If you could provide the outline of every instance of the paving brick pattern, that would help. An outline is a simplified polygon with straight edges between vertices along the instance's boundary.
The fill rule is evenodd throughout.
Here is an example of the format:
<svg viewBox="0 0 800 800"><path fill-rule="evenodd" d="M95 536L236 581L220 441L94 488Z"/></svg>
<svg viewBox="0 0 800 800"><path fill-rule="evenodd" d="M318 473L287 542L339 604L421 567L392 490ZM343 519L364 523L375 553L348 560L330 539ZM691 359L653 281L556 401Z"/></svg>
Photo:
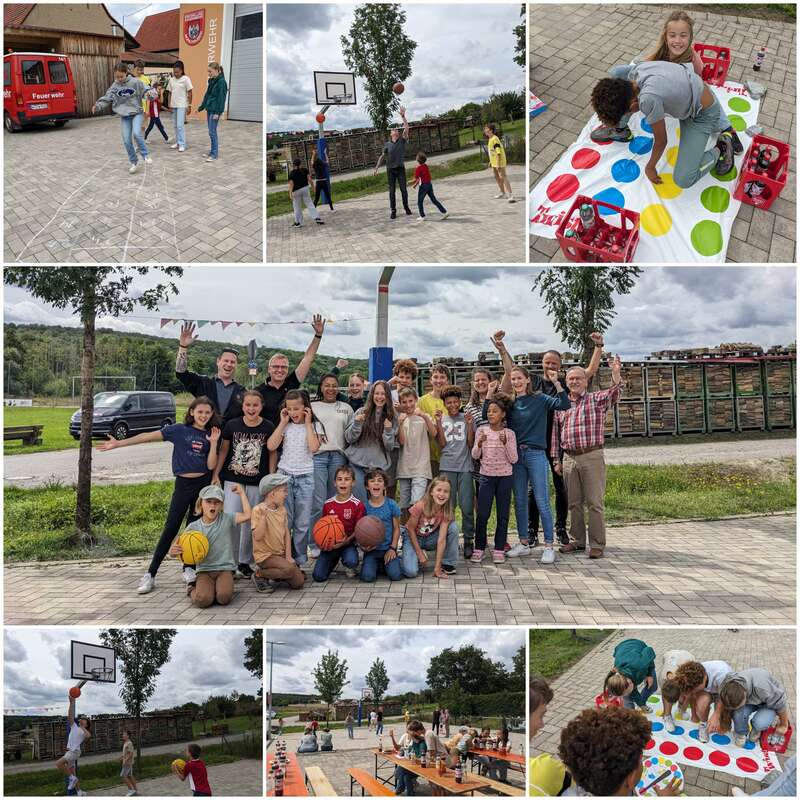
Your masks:
<svg viewBox="0 0 800 800"><path fill-rule="evenodd" d="M529 186L533 186L546 174L580 132L592 114L590 99L592 87L616 64L625 63L650 51L672 6L663 5L530 5L529 29L531 90L548 104L548 110L532 120L529 135L530 167ZM738 83L753 78L769 89L762 101L758 122L766 135L791 144L796 141L796 25L785 22L715 14L688 9L695 22L695 41L731 46L733 57L728 79ZM757 210L743 203L733 225L727 253L727 262L793 262L796 248L796 185L795 156L791 153L789 181L769 210ZM530 262L565 262L556 240L536 236L530 237ZM757 73L751 69L755 54L762 45L769 51L763 69Z"/></svg>
<svg viewBox="0 0 800 800"><path fill-rule="evenodd" d="M593 561L583 555L561 556L554 567L540 566L537 554L500 565L459 563L457 577L438 582L428 570L423 577L391 583L383 576L374 585L348 579L339 571L325 584L308 583L302 591L279 588L272 594L257 593L250 581L239 580L232 604L203 610L190 607L175 560L164 561L154 592L141 597L134 591L150 559L142 557L43 563L5 563L5 624L183 625L187 624L348 625L510 625L549 624L578 625L681 624L750 625L793 624L795 620L795 514L648 525L640 524L609 528L607 557Z"/></svg>
<svg viewBox="0 0 800 800"><path fill-rule="evenodd" d="M795 720L796 676L796 635L793 629L740 629L736 631L719 629L650 629L618 631L602 642L576 664L552 682L555 695L548 707L544 729L535 739L534 752L546 752L556 755L562 729L583 709L594 706L594 698L602 688L602 681L613 662L613 648L625 638L639 638L651 645L657 653L674 648L685 648L700 660L723 659L736 669L758 666L767 668L783 683L790 701L790 719ZM761 789L760 783L721 772L682 765L686 784L685 791L689 796L730 795L731 786L737 786L750 793ZM781 763L797 750L794 737L786 756L780 756ZM531 654L531 669L535 669L536 655L534 650Z"/></svg>
<svg viewBox="0 0 800 800"><path fill-rule="evenodd" d="M109 117L71 121L62 129L43 127L4 136L5 169L4 261L32 263L104 263L259 262L263 261L262 139L261 124L225 121L220 126L220 158L215 164L205 163L202 154L208 150L207 128L198 120L187 123L187 151L181 154L167 146L155 128L147 139L153 165L140 164L138 173L129 175L127 156L121 142L119 120ZM175 133L170 112L163 119L169 135Z"/></svg>
<svg viewBox="0 0 800 800"><path fill-rule="evenodd" d="M334 190L334 212L321 205L320 210L325 226L316 225L304 211L303 228L292 228L293 217L289 214L269 217L267 221L267 258L270 263L316 262L321 263L399 263L524 263L526 256L524 166L510 165L507 172L518 202L513 204L492 198L499 192L489 169L448 177L434 182L435 195L451 214L445 221L428 199L425 206L426 222L417 222L416 190L409 189L409 204L414 214L406 216L397 192L398 215L396 220L390 220L388 191L336 203Z"/></svg>

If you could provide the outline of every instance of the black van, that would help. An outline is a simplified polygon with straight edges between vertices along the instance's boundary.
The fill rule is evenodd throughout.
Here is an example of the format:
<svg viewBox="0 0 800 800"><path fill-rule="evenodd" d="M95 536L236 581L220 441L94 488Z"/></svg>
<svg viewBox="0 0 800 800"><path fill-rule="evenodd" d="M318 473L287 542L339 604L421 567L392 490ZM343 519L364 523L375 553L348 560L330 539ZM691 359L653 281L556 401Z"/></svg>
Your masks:
<svg viewBox="0 0 800 800"><path fill-rule="evenodd" d="M95 395L92 429L92 436L96 438L106 438L110 433L116 440L122 440L138 433L156 431L176 421L176 408L174 396L168 392L143 391L131 392L105 392ZM70 420L70 434L76 439L80 438L81 410L74 412Z"/></svg>

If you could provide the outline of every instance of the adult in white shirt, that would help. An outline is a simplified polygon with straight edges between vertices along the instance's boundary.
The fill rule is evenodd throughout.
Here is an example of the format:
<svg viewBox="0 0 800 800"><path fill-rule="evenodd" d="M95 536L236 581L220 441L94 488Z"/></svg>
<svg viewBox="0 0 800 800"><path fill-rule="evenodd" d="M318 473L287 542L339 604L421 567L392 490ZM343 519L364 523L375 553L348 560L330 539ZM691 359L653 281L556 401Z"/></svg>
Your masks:
<svg viewBox="0 0 800 800"><path fill-rule="evenodd" d="M79 790L79 782L75 770L79 757L80 759L82 745L90 738L91 724L88 718L83 716L76 719L75 712L75 698L69 695L69 701L67 719L69 729L66 753L56 762L56 768L68 778L68 791Z"/></svg>
<svg viewBox="0 0 800 800"><path fill-rule="evenodd" d="M193 85L189 77L185 75L183 62L179 60L173 64L173 75L169 80L167 87L170 94L170 106L174 114L176 133L176 141L171 145L171 149L176 149L180 152L184 152L186 148L185 125L185 120L191 114Z"/></svg>

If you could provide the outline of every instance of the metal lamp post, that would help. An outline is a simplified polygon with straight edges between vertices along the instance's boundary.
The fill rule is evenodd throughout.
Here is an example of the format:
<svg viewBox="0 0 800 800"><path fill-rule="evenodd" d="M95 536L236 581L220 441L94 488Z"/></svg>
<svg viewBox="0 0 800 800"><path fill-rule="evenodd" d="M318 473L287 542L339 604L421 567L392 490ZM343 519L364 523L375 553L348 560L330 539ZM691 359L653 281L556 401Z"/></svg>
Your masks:
<svg viewBox="0 0 800 800"><path fill-rule="evenodd" d="M391 378L392 372L393 351L388 345L389 284L396 268L388 265L382 271L378 281L377 292L375 346L369 349L369 380L371 384L378 380L387 380Z"/></svg>
<svg viewBox="0 0 800 800"><path fill-rule="evenodd" d="M288 643L280 642L275 642L267 640L266 643L270 646L269 663L269 677L268 700L267 738L267 742L271 741L272 735L271 731L272 723L272 683L274 646L286 645Z"/></svg>

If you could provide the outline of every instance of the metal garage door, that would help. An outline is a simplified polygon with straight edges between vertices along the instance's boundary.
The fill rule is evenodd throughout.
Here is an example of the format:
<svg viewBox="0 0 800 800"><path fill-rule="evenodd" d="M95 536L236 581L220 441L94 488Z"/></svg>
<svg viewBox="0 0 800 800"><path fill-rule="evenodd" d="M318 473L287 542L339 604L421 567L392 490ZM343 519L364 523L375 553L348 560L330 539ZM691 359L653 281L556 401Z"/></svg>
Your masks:
<svg viewBox="0 0 800 800"><path fill-rule="evenodd" d="M263 71L263 21L261 4L236 4L235 9L235 19L234 38L232 51L228 115L230 119L248 121L263 121L262 91Z"/></svg>

